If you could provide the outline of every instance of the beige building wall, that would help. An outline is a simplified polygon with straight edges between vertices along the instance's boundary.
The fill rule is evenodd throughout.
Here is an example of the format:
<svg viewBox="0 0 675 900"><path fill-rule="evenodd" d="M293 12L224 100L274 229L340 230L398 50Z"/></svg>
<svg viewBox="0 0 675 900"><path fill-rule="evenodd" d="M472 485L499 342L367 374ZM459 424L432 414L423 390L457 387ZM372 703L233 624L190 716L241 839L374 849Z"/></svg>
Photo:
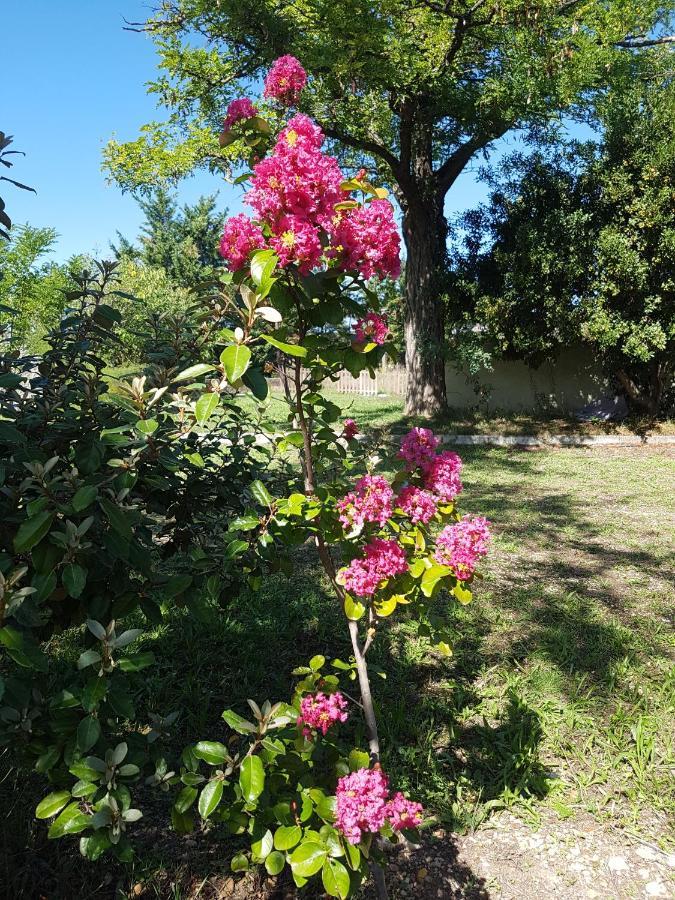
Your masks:
<svg viewBox="0 0 675 900"><path fill-rule="evenodd" d="M605 398L613 398L615 393L588 350L581 346L565 350L554 363L546 363L534 370L521 361L496 361L492 371L483 371L478 378L479 383L487 392L482 399L474 389L471 379L464 374L458 373L452 365L447 365L446 378L449 407L462 409L480 406L488 411L519 412L561 412L568 413L578 410L587 404Z"/></svg>

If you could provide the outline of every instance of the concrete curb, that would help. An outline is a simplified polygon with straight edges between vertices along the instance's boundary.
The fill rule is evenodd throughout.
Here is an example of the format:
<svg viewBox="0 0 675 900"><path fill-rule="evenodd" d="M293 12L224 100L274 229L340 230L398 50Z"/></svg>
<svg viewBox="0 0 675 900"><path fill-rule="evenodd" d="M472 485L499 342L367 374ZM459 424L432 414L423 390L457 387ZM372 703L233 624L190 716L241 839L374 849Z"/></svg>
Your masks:
<svg viewBox="0 0 675 900"><path fill-rule="evenodd" d="M443 443L458 445L485 445L507 447L573 447L618 446L632 447L641 446L661 446L668 445L675 446L675 435L649 435L642 437L638 435L548 435L540 436L522 435L508 436L496 434L442 434L438 435Z"/></svg>

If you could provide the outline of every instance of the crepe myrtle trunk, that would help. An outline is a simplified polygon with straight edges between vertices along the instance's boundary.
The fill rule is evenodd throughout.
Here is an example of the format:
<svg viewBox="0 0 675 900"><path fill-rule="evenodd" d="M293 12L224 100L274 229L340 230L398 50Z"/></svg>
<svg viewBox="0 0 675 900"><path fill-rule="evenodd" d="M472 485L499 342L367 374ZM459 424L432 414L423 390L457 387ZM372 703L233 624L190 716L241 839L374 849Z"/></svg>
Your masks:
<svg viewBox="0 0 675 900"><path fill-rule="evenodd" d="M405 294L405 360L407 375L405 411L407 415L432 416L446 409L444 309L443 293L447 268L447 224L443 211L443 199L433 180L429 179L426 184L420 184L420 189L416 196L406 198L403 221L403 234L406 247Z"/></svg>

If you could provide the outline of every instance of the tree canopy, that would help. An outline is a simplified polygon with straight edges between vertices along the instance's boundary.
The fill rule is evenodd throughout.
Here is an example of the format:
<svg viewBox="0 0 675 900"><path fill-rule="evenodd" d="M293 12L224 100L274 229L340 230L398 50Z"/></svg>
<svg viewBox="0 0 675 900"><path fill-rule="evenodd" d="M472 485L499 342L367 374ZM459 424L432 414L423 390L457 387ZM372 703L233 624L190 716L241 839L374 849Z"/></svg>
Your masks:
<svg viewBox="0 0 675 900"><path fill-rule="evenodd" d="M467 215L466 253L457 271L470 299L470 317L485 328L485 338L500 353L517 356L535 364L556 354L574 339L588 342L637 409L655 414L669 398L675 354L675 95L670 59L659 55L651 60L644 78L607 91L596 109L604 134L598 144L571 144L554 152L512 157L493 181L489 204Z"/></svg>
<svg viewBox="0 0 675 900"><path fill-rule="evenodd" d="M236 143L221 150L216 139L228 101L246 91L276 56L296 55L312 76L300 106L317 120L346 163L373 168L392 186L402 211L406 248L405 337L407 380L406 410L410 414L432 415L446 406L444 304L440 301L448 286L446 194L471 159L513 128L546 128L566 111L583 109L592 91L602 88L617 64L626 69L638 48L674 40L667 32L673 4L650 0L637 4L630 0L453 0L344 0L303 0L283 5L273 0L165 0L156 14L136 27L153 35L159 55L159 76L149 87L170 114L164 123L148 123L137 140L124 144L111 141L105 152L106 165L122 188L134 189L186 175L199 166L227 172L242 150Z"/></svg>
<svg viewBox="0 0 675 900"><path fill-rule="evenodd" d="M216 195L202 196L192 205L186 204L179 209L174 195L163 186L155 189L146 196L141 196L138 201L145 218L140 230L141 234L138 246L119 233L117 245L112 248L118 256L132 259L152 268L161 269L172 283L185 288L193 287L213 272L213 268L223 264L218 252L218 246L225 210L218 210Z"/></svg>

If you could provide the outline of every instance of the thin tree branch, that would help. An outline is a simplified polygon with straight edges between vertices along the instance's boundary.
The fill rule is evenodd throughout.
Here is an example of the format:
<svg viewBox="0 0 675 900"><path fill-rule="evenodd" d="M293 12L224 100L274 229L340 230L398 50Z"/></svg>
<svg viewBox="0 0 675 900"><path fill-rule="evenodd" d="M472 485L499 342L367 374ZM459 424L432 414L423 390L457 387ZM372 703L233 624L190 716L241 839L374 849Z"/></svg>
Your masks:
<svg viewBox="0 0 675 900"><path fill-rule="evenodd" d="M627 49L638 49L655 46L671 44L675 43L675 35L665 35L659 38L638 37L632 38L627 38L621 41L616 42L614 46Z"/></svg>
<svg viewBox="0 0 675 900"><path fill-rule="evenodd" d="M395 173L399 171L401 167L401 161L389 150L385 146L374 141L352 137L352 136L341 131L334 127L325 125L323 129L326 135L331 138L339 141L351 147L379 157L389 164L391 168Z"/></svg>

